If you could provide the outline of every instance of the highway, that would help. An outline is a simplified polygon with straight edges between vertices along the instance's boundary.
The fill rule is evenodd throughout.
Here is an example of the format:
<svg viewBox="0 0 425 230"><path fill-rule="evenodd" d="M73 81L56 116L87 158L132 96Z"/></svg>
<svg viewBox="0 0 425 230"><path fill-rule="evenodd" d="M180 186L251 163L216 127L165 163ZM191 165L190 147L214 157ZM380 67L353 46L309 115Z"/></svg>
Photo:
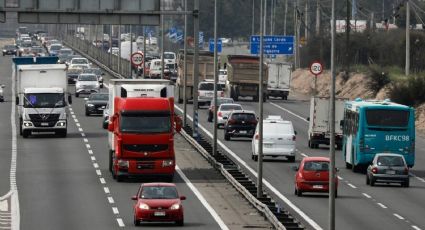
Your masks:
<svg viewBox="0 0 425 230"><path fill-rule="evenodd" d="M84 99L73 97L73 105L69 107L68 130L68 136L63 138L46 135L39 135L24 139L17 134L17 170L16 174L19 199L20 229L115 229L122 227L133 229L133 203L130 199L137 191L141 180L131 180L120 183L113 180L108 170L108 152L107 131L101 128L102 116L85 117L84 112ZM188 199L183 202L185 213L185 226L181 229L228 229L227 225L233 225L235 229L240 229L246 226L269 227L268 223L250 206L232 188L226 181L211 168L206 169L207 162L195 152L183 138L179 136L176 145L177 164L180 167L174 181L181 195L185 195ZM0 77L0 82L8 86L5 94L6 102L0 104L0 115L4 120L0 124L0 197L9 192L9 175L12 149L10 116L11 112L12 64L10 57L0 57L0 66L2 73ZM166 229L169 225L146 224L157 229ZM199 161L199 165L191 165L191 161ZM214 182L216 186L204 186ZM74 91L72 86L70 92ZM106 87L103 91L107 92Z"/></svg>
<svg viewBox="0 0 425 230"><path fill-rule="evenodd" d="M336 151L336 164L339 169L340 182L336 204L336 229L425 229L425 222L423 215L425 211L425 199L423 192L425 188L424 171L425 156L423 156L425 140L417 136L416 166L412 170L411 186L407 188L389 185L379 185L375 187L365 186L365 174L355 173L345 168L341 151ZM265 159L264 166L264 179L279 192L272 195L283 204L282 197L287 198L305 214L301 215L285 203L285 208L292 209L291 213L298 217L305 225L315 229L326 229L328 225L328 203L327 194L321 195L307 195L300 197L294 195L294 172L290 167L297 164L287 162L286 160ZM307 143L308 122L304 119L308 117L309 105L308 97L301 95L292 94L288 101L270 100L264 104L264 116L273 115L280 115L286 120L292 121L295 129L298 133L297 138L297 153L296 160L299 164L300 159L305 156L328 156L330 150L325 146L313 150L308 148ZM232 139L232 141L224 141L223 130L218 130L219 145L237 162L241 165L245 165L255 171L258 163L251 160L251 139ZM200 109L199 116L199 124L204 135L213 131L212 123L207 122L207 109ZM247 101L238 101L245 109L258 111L258 104ZM192 105L188 105L188 115L192 116ZM309 222L305 220L305 216L314 220ZM178 104L177 108L183 108L183 104Z"/></svg>

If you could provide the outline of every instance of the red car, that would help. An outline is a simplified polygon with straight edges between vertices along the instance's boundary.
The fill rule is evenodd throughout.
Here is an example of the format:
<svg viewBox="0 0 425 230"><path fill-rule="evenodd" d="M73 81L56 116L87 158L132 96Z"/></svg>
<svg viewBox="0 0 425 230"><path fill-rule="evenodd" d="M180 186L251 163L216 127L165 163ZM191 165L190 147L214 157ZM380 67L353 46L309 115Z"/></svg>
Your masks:
<svg viewBox="0 0 425 230"><path fill-rule="evenodd" d="M175 222L179 226L184 226L184 220L183 207L181 201L187 198L184 196L179 196L175 184L171 183L143 183L140 187L136 196L131 198L137 202L134 205L134 222L135 226L140 226L142 221L151 222Z"/></svg>
<svg viewBox="0 0 425 230"><path fill-rule="evenodd" d="M295 178L295 195L301 196L305 192L310 192L329 193L329 175L330 159L326 157L305 157L301 162L299 167L294 168L297 172ZM335 176L336 189L335 193L335 197L337 196L338 180Z"/></svg>

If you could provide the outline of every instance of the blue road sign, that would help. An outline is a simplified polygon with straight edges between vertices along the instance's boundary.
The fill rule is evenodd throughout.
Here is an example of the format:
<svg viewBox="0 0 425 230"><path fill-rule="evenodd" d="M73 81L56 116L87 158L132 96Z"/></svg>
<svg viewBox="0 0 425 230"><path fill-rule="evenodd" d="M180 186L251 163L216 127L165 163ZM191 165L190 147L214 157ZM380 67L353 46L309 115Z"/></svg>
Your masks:
<svg viewBox="0 0 425 230"><path fill-rule="evenodd" d="M203 47L204 43L204 32L200 31L199 34L199 47Z"/></svg>
<svg viewBox="0 0 425 230"><path fill-rule="evenodd" d="M222 41L221 39L217 39L217 52L220 53L222 52ZM214 52L214 39L209 39L209 50L210 52Z"/></svg>
<svg viewBox="0 0 425 230"><path fill-rule="evenodd" d="M278 54L293 55L294 50L294 37L292 36L264 36L263 39L263 44L264 54L274 55ZM260 44L260 36L251 36L250 41L251 54L259 54Z"/></svg>

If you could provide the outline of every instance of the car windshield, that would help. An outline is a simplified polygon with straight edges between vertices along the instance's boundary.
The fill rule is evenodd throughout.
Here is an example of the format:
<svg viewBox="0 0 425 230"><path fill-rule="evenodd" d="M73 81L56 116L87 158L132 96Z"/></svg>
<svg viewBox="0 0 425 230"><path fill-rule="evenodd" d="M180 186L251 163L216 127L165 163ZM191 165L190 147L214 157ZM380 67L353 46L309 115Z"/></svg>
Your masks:
<svg viewBox="0 0 425 230"><path fill-rule="evenodd" d="M50 50L59 50L63 47L61 45L57 45L53 46L53 44L50 48Z"/></svg>
<svg viewBox="0 0 425 230"><path fill-rule="evenodd" d="M238 110L242 110L242 106L238 105L221 105L220 107L220 111L227 111Z"/></svg>
<svg viewBox="0 0 425 230"><path fill-rule="evenodd" d="M264 133L267 134L275 135L278 134L294 134L293 128L292 125L283 123L274 123L264 122L263 125Z"/></svg>
<svg viewBox="0 0 425 230"><path fill-rule="evenodd" d="M145 199L178 199L178 195L177 190L175 187L169 186L144 186L140 194L140 198Z"/></svg>
<svg viewBox="0 0 425 230"><path fill-rule="evenodd" d="M232 120L247 121L256 120L256 118L254 114L248 113L233 113L231 118Z"/></svg>
<svg viewBox="0 0 425 230"><path fill-rule="evenodd" d="M72 54L72 50L59 50L59 53L62 55L71 55Z"/></svg>
<svg viewBox="0 0 425 230"><path fill-rule="evenodd" d="M329 162L325 161L308 161L304 163L304 170L307 171L328 171L329 169Z"/></svg>
<svg viewBox="0 0 425 230"><path fill-rule="evenodd" d="M24 95L24 107L27 108L48 108L59 107L63 107L65 106L64 95L61 93L28 93Z"/></svg>
<svg viewBox="0 0 425 230"><path fill-rule="evenodd" d="M229 103L234 103L234 100L231 98L218 98L217 101L218 106L222 104ZM212 105L214 104L214 100L213 99L211 103Z"/></svg>
<svg viewBox="0 0 425 230"><path fill-rule="evenodd" d="M72 59L72 64L88 64L88 60L86 59Z"/></svg>
<svg viewBox="0 0 425 230"><path fill-rule="evenodd" d="M78 68L74 68L72 69L68 69L67 74L78 74L82 72L82 70Z"/></svg>
<svg viewBox="0 0 425 230"><path fill-rule="evenodd" d="M7 45L3 48L7 50L11 49L13 49L11 50L16 49L16 47L12 45Z"/></svg>
<svg viewBox="0 0 425 230"><path fill-rule="evenodd" d="M101 75L101 71L100 69L86 68L88 69L84 69L83 72L84 73L92 73L97 75Z"/></svg>
<svg viewBox="0 0 425 230"><path fill-rule="evenodd" d="M26 42L22 43L22 46L26 48L28 47L32 47L32 43L30 42Z"/></svg>
<svg viewBox="0 0 425 230"><path fill-rule="evenodd" d="M109 97L109 95L107 94L91 94L89 98L89 100L98 100L107 101Z"/></svg>
<svg viewBox="0 0 425 230"><path fill-rule="evenodd" d="M219 73L219 75L227 75L227 71L225 70L220 70Z"/></svg>
<svg viewBox="0 0 425 230"><path fill-rule="evenodd" d="M366 119L369 126L374 126L395 127L407 127L409 119L409 111L401 110L390 110L386 109L384 110L372 109L368 109L370 110L366 110Z"/></svg>
<svg viewBox="0 0 425 230"><path fill-rule="evenodd" d="M380 166L404 166L404 162L401 156L379 156L377 160L377 165Z"/></svg>
<svg viewBox="0 0 425 230"><path fill-rule="evenodd" d="M97 77L94 75L80 75L78 79L78 81L97 81Z"/></svg>
<svg viewBox="0 0 425 230"><path fill-rule="evenodd" d="M169 114L161 113L158 114L154 113L149 114L147 113L140 113L136 114L123 114L120 120L120 127L122 132L127 133L166 133L170 132L171 126L171 122Z"/></svg>
<svg viewBox="0 0 425 230"><path fill-rule="evenodd" d="M164 59L174 59L174 57L175 59L174 54L165 53L164 55Z"/></svg>
<svg viewBox="0 0 425 230"><path fill-rule="evenodd" d="M199 86L199 90L212 91L214 90L214 83L201 83ZM224 87L224 85L222 84L217 84L217 89L218 91L222 91Z"/></svg>
<svg viewBox="0 0 425 230"><path fill-rule="evenodd" d="M170 69L175 69L175 64L166 64L166 67Z"/></svg>

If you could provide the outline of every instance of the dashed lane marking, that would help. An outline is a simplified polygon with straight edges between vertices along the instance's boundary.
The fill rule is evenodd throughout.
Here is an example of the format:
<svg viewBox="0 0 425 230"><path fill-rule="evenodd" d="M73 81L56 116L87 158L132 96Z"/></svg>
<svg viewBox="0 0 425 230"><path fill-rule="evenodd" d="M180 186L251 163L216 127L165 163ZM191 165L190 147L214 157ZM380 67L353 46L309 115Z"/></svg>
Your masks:
<svg viewBox="0 0 425 230"><path fill-rule="evenodd" d="M109 203L111 204L115 203L113 198L111 197L109 197L107 198Z"/></svg>
<svg viewBox="0 0 425 230"><path fill-rule="evenodd" d="M105 187L103 188L105 193L108 194L110 193L110 191L108 187Z"/></svg>
<svg viewBox="0 0 425 230"><path fill-rule="evenodd" d="M100 178L99 181L100 179L101 184L106 184L106 182L104 178Z"/></svg>
<svg viewBox="0 0 425 230"><path fill-rule="evenodd" d="M370 199L371 197L371 196L365 193L362 193L363 197L364 195L365 197Z"/></svg>
<svg viewBox="0 0 425 230"><path fill-rule="evenodd" d="M396 213L392 214L399 219L402 220L406 219L400 215Z"/></svg>
<svg viewBox="0 0 425 230"><path fill-rule="evenodd" d="M125 225L122 219L123 218L118 218L115 220L117 220L119 227L125 227Z"/></svg>
<svg viewBox="0 0 425 230"><path fill-rule="evenodd" d="M378 204L381 208L386 209L387 209L387 205L386 207L385 205L381 203L377 203L377 206Z"/></svg>
<svg viewBox="0 0 425 230"><path fill-rule="evenodd" d="M119 215L119 211L117 207L112 207L113 213L117 215L118 213Z"/></svg>
<svg viewBox="0 0 425 230"><path fill-rule="evenodd" d="M348 183L348 187L349 186L354 189L358 188L354 185L350 183Z"/></svg>

